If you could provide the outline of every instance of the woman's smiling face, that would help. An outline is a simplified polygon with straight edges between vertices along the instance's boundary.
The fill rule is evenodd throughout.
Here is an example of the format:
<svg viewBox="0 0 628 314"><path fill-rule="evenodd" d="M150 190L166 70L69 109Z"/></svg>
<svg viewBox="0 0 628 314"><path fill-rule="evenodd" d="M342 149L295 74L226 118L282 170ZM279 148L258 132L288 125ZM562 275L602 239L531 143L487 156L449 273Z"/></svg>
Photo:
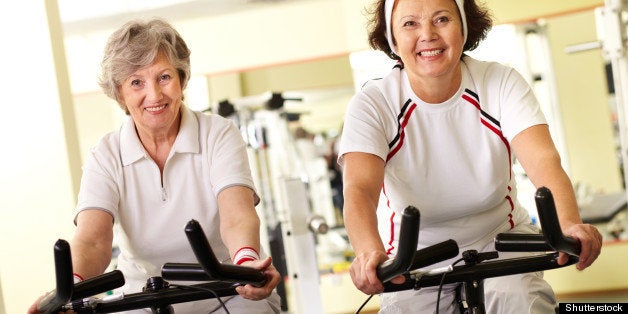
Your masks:
<svg viewBox="0 0 628 314"><path fill-rule="evenodd" d="M171 132L173 127L178 129L179 113L182 103L182 95L183 95L178 72L170 62L165 54L160 52L151 64L138 70L124 80L119 88L121 101L127 107L129 112L132 117L139 132L144 131L151 133Z"/></svg>
<svg viewBox="0 0 628 314"><path fill-rule="evenodd" d="M454 74L458 68L463 49L464 42L461 18L455 0L397 0L392 13L392 32L396 43L397 51L410 77L420 80Z"/></svg>

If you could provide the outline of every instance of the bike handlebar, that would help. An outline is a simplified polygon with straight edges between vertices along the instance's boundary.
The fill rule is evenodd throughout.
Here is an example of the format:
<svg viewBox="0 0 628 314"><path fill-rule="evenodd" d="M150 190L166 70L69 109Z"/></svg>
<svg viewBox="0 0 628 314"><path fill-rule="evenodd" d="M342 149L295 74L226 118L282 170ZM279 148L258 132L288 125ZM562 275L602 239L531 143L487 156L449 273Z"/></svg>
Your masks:
<svg viewBox="0 0 628 314"><path fill-rule="evenodd" d="M190 220L185 227L185 232L199 264L183 263L167 263L162 266L162 278L170 280L195 280L199 281L214 280L219 280L225 282L244 284L249 284L260 287L266 283L267 279L263 272L257 269L250 267L220 263L216 257L206 237L200 224L195 220ZM203 272L198 271L200 267Z"/></svg>
<svg viewBox="0 0 628 314"><path fill-rule="evenodd" d="M394 259L388 260L378 266L376 270L377 276L381 282L386 282L397 276L402 274L408 271L413 262L418 241L418 232L420 221L420 215L418 209L412 206L409 206L405 208L401 221L399 237L399 245L397 254Z"/></svg>
<svg viewBox="0 0 628 314"><path fill-rule="evenodd" d="M55 242L54 249L55 272L56 278L56 288L40 300L37 306L38 312L43 313L55 313L71 300L78 299L108 291L124 285L125 281L123 275L118 269L74 284L71 254L69 243L64 240L60 239Z"/></svg>
<svg viewBox="0 0 628 314"><path fill-rule="evenodd" d="M385 283L397 276L407 273L409 270L424 267L457 256L459 252L458 244L455 241L450 239L426 248L416 250L419 235L420 215L419 210L412 206L408 206L404 211L401 222L399 237L399 245L397 254L394 259L388 260L378 266L376 270L377 275L381 282Z"/></svg>
<svg viewBox="0 0 628 314"><path fill-rule="evenodd" d="M115 289L124 285L125 281L123 274L120 270L112 270L112 271L96 276L74 284L74 291L72 295L73 300L89 297L95 295Z"/></svg>
<svg viewBox="0 0 628 314"><path fill-rule="evenodd" d="M55 272L56 278L56 288L39 301L37 308L40 313L52 313L71 300L73 289L73 272L71 260L71 255L69 243L64 240L60 239L55 242L54 249Z"/></svg>
<svg viewBox="0 0 628 314"><path fill-rule="evenodd" d="M549 189L542 187L537 190L535 197L538 212L543 234L518 234L506 233L498 234L495 240L495 246L498 251L526 252L543 251L555 251L547 254L483 262L470 265L452 266L443 269L423 272L414 270L420 267L414 267L405 275L407 280L402 284L393 284L389 282L384 284L384 292L391 292L433 286L442 284L482 280L488 278L538 271L548 270L563 267L577 263L579 259L580 245L579 241L563 234L560 228L553 197ZM569 254L568 262L559 266L558 260L559 252L564 252Z"/></svg>
<svg viewBox="0 0 628 314"><path fill-rule="evenodd" d="M208 282L187 286L171 286L160 277L150 277L146 287L141 292L116 296L106 299L95 298L92 296L120 287L125 283L123 274L118 269L74 284L70 248L69 244L63 240L59 240L55 245L55 260L57 287L38 302L38 312L43 313L54 313L66 310L72 310L82 313L111 313L150 307L154 309L172 304L188 302L224 296L236 295L235 286L243 284L250 284L263 287L267 279L262 271L249 267L219 263L210 246L200 225L192 219L186 226L185 231L194 253L200 264L181 264L186 271L175 272L175 277L188 272L187 279L177 278L181 280L196 280ZM193 269L198 278L189 274L189 269ZM168 269L167 264L180 265L175 263L166 263L163 269ZM161 271L168 275L168 271Z"/></svg>
<svg viewBox="0 0 628 314"><path fill-rule="evenodd" d="M402 284L393 284L389 282L384 284L384 293L393 292L437 286L443 284L458 283L468 281L478 281L490 278L512 275L531 272L549 270L572 265L578 262L578 258L570 255L566 264L562 265L557 265L558 255L557 251L546 254L482 262L472 265L462 265L454 266L441 272L430 272L420 273L413 277L408 275L406 281ZM448 274L442 278L445 271Z"/></svg>
<svg viewBox="0 0 628 314"><path fill-rule="evenodd" d="M573 256L578 256L580 253L580 244L578 240L572 237L564 235L561 230L552 193L547 187L540 187L535 194L535 201L543 234L518 234L506 233L498 234L495 239L495 244L496 250L506 252L545 251L555 251L564 252Z"/></svg>
<svg viewBox="0 0 628 314"><path fill-rule="evenodd" d="M424 267L452 258L456 257L459 253L459 248L456 241L450 239L439 243L416 251L411 267L408 269L416 269Z"/></svg>

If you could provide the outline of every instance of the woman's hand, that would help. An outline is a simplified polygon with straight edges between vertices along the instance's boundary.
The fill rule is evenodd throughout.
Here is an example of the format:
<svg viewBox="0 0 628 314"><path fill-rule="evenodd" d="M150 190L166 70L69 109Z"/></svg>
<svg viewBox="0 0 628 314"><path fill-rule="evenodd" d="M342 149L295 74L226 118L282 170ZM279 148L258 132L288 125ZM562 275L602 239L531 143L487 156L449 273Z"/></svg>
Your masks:
<svg viewBox="0 0 628 314"><path fill-rule="evenodd" d="M598 230L595 226L588 224L575 224L563 231L565 234L579 240L581 247L581 252L579 257L579 261L576 266L578 270L583 270L592 264L597 258L601 252L602 242L602 237ZM568 261L568 257L566 253L561 253L558 260L558 264L563 265Z"/></svg>
<svg viewBox="0 0 628 314"><path fill-rule="evenodd" d="M40 301L44 296L41 296L31 305L27 311L27 314L37 314L39 313L38 308L38 304Z"/></svg>
<svg viewBox="0 0 628 314"><path fill-rule="evenodd" d="M353 261L350 267L350 274L354 284L359 290L368 295L376 294L383 292L384 288L382 283L377 276L376 269L379 265L388 259L387 255L383 252L379 251L373 251L371 252L358 254ZM391 282L397 284L401 284L405 281L405 277L399 276L392 279Z"/></svg>
<svg viewBox="0 0 628 314"><path fill-rule="evenodd" d="M248 284L236 287L236 291L244 298L254 300L261 300L269 297L272 292L281 280L280 274L272 264L272 257L267 257L266 259L262 260L249 261L242 263L242 266L252 267L262 271L268 280L264 286L258 287Z"/></svg>
<svg viewBox="0 0 628 314"><path fill-rule="evenodd" d="M27 314L38 314L40 313L38 309L39 302L46 297L56 292L52 291L51 291L41 296L31 305L27 311ZM58 313L69 314L73 314L76 312L72 311L67 311L65 312L60 312Z"/></svg>

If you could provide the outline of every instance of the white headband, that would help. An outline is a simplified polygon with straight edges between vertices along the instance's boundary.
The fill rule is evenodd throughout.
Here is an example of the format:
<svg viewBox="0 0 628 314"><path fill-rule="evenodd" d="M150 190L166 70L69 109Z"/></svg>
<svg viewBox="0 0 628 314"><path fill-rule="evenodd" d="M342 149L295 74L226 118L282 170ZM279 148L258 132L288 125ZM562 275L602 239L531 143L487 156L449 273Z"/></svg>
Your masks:
<svg viewBox="0 0 628 314"><path fill-rule="evenodd" d="M393 43L392 36L392 29L391 24L393 7L395 3L395 0L385 0L385 12L386 32L386 36L387 40L392 52L398 55L397 50L396 52L396 47ZM466 44L468 29L467 31L466 15L464 9L464 0L455 0L460 13L463 31L463 39L464 37L463 45Z"/></svg>

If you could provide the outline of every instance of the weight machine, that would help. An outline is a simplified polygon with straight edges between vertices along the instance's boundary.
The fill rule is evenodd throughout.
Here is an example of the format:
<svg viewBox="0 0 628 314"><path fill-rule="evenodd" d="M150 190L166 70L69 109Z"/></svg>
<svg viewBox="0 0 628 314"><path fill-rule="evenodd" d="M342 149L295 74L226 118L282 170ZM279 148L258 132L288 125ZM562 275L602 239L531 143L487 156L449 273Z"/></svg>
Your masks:
<svg viewBox="0 0 628 314"><path fill-rule="evenodd" d="M597 41L573 45L565 48L565 53L575 53L597 49L601 49L604 58L609 65L609 91L614 97L617 114L617 120L619 129L620 147L621 158L624 166L628 163L628 48L628 0L606 0L604 6L595 9L595 13L598 37ZM628 172L625 168L623 174L624 184L628 184Z"/></svg>
<svg viewBox="0 0 628 314"><path fill-rule="evenodd" d="M326 234L329 228L330 217L334 217L329 179L320 184L320 178L312 179L312 171L308 170L307 158L303 158L289 129L291 114L284 109L284 101L301 99L285 99L282 94L273 93L271 97L263 100L258 97L236 100L235 105L227 101L223 101L218 104L218 114L233 120L239 128L248 146L247 150L253 178L261 200L257 207L258 213L262 221L262 239L268 239L267 243L262 244L265 250L271 253L275 265L284 278L277 288L282 300L282 310L294 313L323 313L317 257L317 235ZM329 195L327 200L323 195Z"/></svg>

